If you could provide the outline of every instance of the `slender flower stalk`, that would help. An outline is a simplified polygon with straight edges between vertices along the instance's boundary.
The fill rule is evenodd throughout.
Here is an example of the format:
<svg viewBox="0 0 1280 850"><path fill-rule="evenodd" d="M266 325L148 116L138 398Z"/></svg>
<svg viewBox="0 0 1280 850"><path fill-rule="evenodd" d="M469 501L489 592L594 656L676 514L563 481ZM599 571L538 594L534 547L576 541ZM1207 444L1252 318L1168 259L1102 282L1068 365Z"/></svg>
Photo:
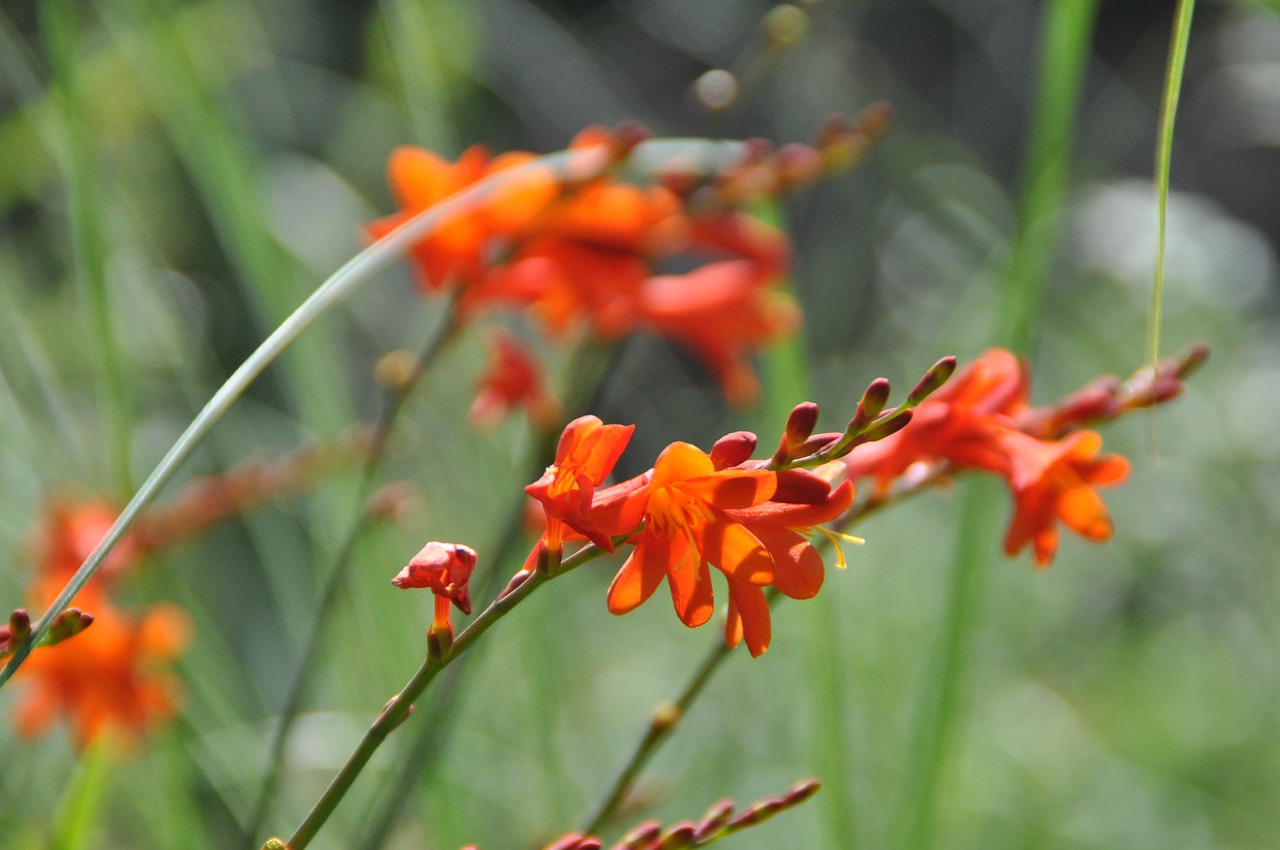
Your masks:
<svg viewBox="0 0 1280 850"><path fill-rule="evenodd" d="M422 664L400 692L387 703L323 794L287 843L290 850L304 850L314 838L349 790L369 760L394 729L408 716L413 704L433 681L436 676L474 645L477 639L538 587L604 554L604 550L590 544L562 561L556 572L536 572L525 574L523 580L501 594L463 630L453 640L448 649L441 653L428 653Z"/></svg>
<svg viewBox="0 0 1280 850"><path fill-rule="evenodd" d="M302 700L312 667L319 655L326 625L333 619L330 615L349 574L356 545L367 525L365 511L360 510L337 552L325 583L311 629L271 737L267 770L262 779L254 811L242 833L241 846L251 847L266 818L285 768L285 745L302 706ZM456 333L458 326L454 319L455 300L451 298L439 329L428 341L406 376L389 390L374 430L357 491L357 498L361 509L369 497L396 421L412 391Z"/></svg>

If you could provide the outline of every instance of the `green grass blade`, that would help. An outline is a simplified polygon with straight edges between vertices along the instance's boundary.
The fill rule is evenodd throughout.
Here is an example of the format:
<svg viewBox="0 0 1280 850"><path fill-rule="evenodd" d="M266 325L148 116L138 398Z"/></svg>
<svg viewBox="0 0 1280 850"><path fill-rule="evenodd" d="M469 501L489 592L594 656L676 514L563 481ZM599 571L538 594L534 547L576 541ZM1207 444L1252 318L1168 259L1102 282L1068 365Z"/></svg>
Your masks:
<svg viewBox="0 0 1280 850"><path fill-rule="evenodd" d="M1056 0L1045 9L1038 88L1018 207L1017 227L1006 280L1002 320L1003 342L1018 351L1028 351L1046 291L1059 229L1059 217L1066 190L1071 150L1090 39L1097 10L1097 0Z"/></svg>
<svg viewBox="0 0 1280 850"><path fill-rule="evenodd" d="M1060 215L1067 186L1071 146L1097 5L1096 0L1055 0L1044 11L1039 82L1027 151L1014 242L1005 280L1001 320L1002 342L1022 352L1030 346L1039 320L1058 236ZM899 847L923 850L933 847L938 829L939 796L955 733L963 715L963 682L967 671L968 651L980 606L984 569L995 551L992 535L999 500L993 487L970 485L961 519L944 602L937 649L919 694L912 727L918 730L908 753L903 801L895 826Z"/></svg>
<svg viewBox="0 0 1280 850"><path fill-rule="evenodd" d="M1156 151L1155 178L1157 193L1157 249L1152 299L1148 324L1148 359L1153 369L1159 357L1161 325L1163 305L1167 207L1174 126L1188 47L1195 0L1179 0L1173 23L1173 34L1167 65Z"/></svg>
<svg viewBox="0 0 1280 850"><path fill-rule="evenodd" d="M99 398L105 412L107 438L105 447L115 487L124 493L131 490L130 438L132 427L129 399L120 347L114 333L107 273L109 236L105 229L110 221L104 201L104 188L90 143L92 128L85 122L86 110L77 61L77 21L74 7L65 0L46 0L41 7L41 19L55 80L53 89L70 201L76 273L85 301L98 368L93 371L99 382Z"/></svg>

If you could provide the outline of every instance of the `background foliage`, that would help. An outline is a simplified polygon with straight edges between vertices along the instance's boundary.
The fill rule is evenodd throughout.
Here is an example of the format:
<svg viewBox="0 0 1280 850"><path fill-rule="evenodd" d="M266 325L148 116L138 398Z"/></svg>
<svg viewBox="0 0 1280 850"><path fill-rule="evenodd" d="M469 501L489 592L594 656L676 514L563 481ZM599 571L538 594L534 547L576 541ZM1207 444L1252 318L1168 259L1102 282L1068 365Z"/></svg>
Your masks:
<svg viewBox="0 0 1280 850"><path fill-rule="evenodd" d="M658 134L809 138L821 117L887 99L897 108L896 129L861 170L796 198L779 212L797 243L795 290L806 310L802 371L775 366L759 411L729 410L696 362L656 339L628 341L594 412L640 426L625 462L642 469L670 439L702 443L741 426L775 435L790 404L811 396L839 423L868 379L882 373L904 386L943 353L970 359L1010 334L1000 320L1021 273L1045 284L1026 339L1043 402L1104 371L1126 374L1141 363L1155 241L1151 161L1172 4L1086 4L1074 30L1063 5L974 0L811 3L800 22L753 0L569 2L514 0L101 0L0 5L0 545L16 566L0 572L0 600L23 598L26 544L46 494L63 489L124 499L230 370L327 274L360 248L359 225L391 209L382 168L392 146L413 141L451 156L469 144L551 151L586 124L638 120ZM1202 2L1195 23L1174 150L1164 337L1170 348L1203 337L1216 351L1184 399L1154 417L1110 425L1107 445L1137 460L1131 481L1109 495L1119 535L1102 549L1071 539L1047 574L997 555L1003 507L962 531L959 516L981 488L928 494L859 527L868 540L816 601L780 608L773 648L759 660L735 657L649 772L648 796L664 821L693 816L722 795L754 800L814 772L827 786L812 806L735 839L733 847L1266 848L1280 828L1278 580L1276 245L1280 235L1280 20L1273 3ZM0 731L0 836L15 847L229 847L254 808L273 717L280 709L357 494L352 470L295 499L273 502L153 561L137 593L181 602L197 620L182 720L132 756L80 756L61 734L30 742ZM443 735L426 705L396 734L315 847L524 847L578 825L630 750L655 702L672 697L715 636L680 628L661 604L615 619L603 607L610 570L603 562L524 604L435 699L451 704ZM391 591L387 581L425 539L460 540L494 554L537 462L523 422L473 434L464 421L483 350L478 335L461 339L408 403L380 479L413 481L421 495L409 517L363 534L290 747L282 795L266 824L280 833L297 823L373 715L420 659L429 602ZM398 269L316 326L216 429L188 476L340 433L378 413L372 365L388 350L420 348L440 314ZM691 87L710 68L731 68L743 87L734 106L711 113ZM957 587L954 550L978 532L980 559ZM1055 163L1064 167L1061 196L1026 188ZM939 691L937 666L953 650L960 664L954 692ZM957 590L972 595L959 635L946 627ZM1068 82L1080 68L1078 110Z"/></svg>

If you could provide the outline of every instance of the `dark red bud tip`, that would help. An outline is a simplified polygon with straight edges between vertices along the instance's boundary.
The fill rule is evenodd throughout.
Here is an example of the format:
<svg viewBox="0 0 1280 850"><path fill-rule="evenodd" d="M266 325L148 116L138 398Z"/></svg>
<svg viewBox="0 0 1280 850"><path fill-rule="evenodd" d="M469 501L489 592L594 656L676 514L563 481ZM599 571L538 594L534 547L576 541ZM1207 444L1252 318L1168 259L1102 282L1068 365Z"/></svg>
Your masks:
<svg viewBox="0 0 1280 850"><path fill-rule="evenodd" d="M13 610L10 616L8 626L10 639L19 642L26 639L30 632L30 616L26 610L20 608Z"/></svg>
<svg viewBox="0 0 1280 850"><path fill-rule="evenodd" d="M821 781L816 778L810 778L798 782L790 788L782 798L788 805L797 805L801 803L815 795L821 787Z"/></svg>
<svg viewBox="0 0 1280 850"><path fill-rule="evenodd" d="M617 847L627 850L634 850L634 848L646 847L659 838L662 833L662 824L654 819L638 824L622 836L618 843Z"/></svg>
<svg viewBox="0 0 1280 850"><path fill-rule="evenodd" d="M524 584L534 574L522 570L513 576L498 596L498 599L502 599Z"/></svg>
<svg viewBox="0 0 1280 850"><path fill-rule="evenodd" d="M665 832L657 846L661 850L677 850L691 846L697 829L692 823L684 822L673 826Z"/></svg>
<svg viewBox="0 0 1280 850"><path fill-rule="evenodd" d="M791 412L786 423L786 443L789 449L793 451L797 449L812 435L818 419L819 413L818 405L812 402L803 402L795 407Z"/></svg>
<svg viewBox="0 0 1280 850"><path fill-rule="evenodd" d="M715 804L704 814L702 821L698 825L694 837L694 844L700 843L721 830L729 822L735 810L735 806L732 800L725 799Z"/></svg>
<svg viewBox="0 0 1280 850"><path fill-rule="evenodd" d="M908 397L907 404L914 405L918 404L939 388L949 379L956 369L957 361L954 356L947 356L936 362L924 375Z"/></svg>
<svg viewBox="0 0 1280 850"><path fill-rule="evenodd" d="M569 833L546 845L542 850L581 850L586 837L578 833Z"/></svg>
<svg viewBox="0 0 1280 850"><path fill-rule="evenodd" d="M884 378L877 378L868 385L860 401L856 412L847 429L847 433L853 434L858 432L881 413L887 403L891 390L890 382Z"/></svg>
<svg viewBox="0 0 1280 850"><path fill-rule="evenodd" d="M720 438L711 448L710 455L714 468L720 470L734 467L749 460L757 445L758 439L756 435L747 431L738 431L726 435Z"/></svg>
<svg viewBox="0 0 1280 850"><path fill-rule="evenodd" d="M1177 356L1178 366L1178 377L1185 378L1194 372L1208 359L1211 350L1209 344L1202 342L1193 344Z"/></svg>

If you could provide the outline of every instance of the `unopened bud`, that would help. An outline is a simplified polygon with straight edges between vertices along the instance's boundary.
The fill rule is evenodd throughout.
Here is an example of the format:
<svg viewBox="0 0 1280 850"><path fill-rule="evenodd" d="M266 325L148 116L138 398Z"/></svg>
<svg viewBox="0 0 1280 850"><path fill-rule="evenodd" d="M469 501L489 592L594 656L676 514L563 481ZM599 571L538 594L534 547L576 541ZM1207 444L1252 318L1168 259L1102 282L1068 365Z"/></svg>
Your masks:
<svg viewBox="0 0 1280 850"><path fill-rule="evenodd" d="M721 470L737 466L749 460L757 445L758 439L756 435L747 431L738 431L724 436L717 440L710 450L710 456L715 470Z"/></svg>
<svg viewBox="0 0 1280 850"><path fill-rule="evenodd" d="M659 734L667 732L679 723L683 715L681 708L673 702L662 702L655 709L650 722L650 727L653 732Z"/></svg>
<svg viewBox="0 0 1280 850"><path fill-rule="evenodd" d="M453 644L453 629L449 623L434 625L427 631L428 657L435 661L442 661L449 653Z"/></svg>
<svg viewBox="0 0 1280 850"><path fill-rule="evenodd" d="M376 382L391 392L403 393L411 387L418 368L418 357L408 350L398 349L387 353L377 360L373 369L373 375Z"/></svg>
<svg viewBox="0 0 1280 850"><path fill-rule="evenodd" d="M694 837L694 843L698 844L720 831L731 819L735 809L734 801L726 799L714 804L704 815L702 820L698 825Z"/></svg>
<svg viewBox="0 0 1280 850"><path fill-rule="evenodd" d="M785 436L788 449L794 452L811 436L816 425L819 415L819 406L812 402L802 402L791 411L786 424Z"/></svg>
<svg viewBox="0 0 1280 850"><path fill-rule="evenodd" d="M854 434L859 432L879 415L887 403L891 390L890 382L884 378L877 378L868 385L858 405L855 415L846 429L847 433Z"/></svg>
<svg viewBox="0 0 1280 850"><path fill-rule="evenodd" d="M890 416L865 431L860 442L874 442L885 438L905 427L911 420L913 413L909 410L904 410Z"/></svg>
<svg viewBox="0 0 1280 850"><path fill-rule="evenodd" d="M697 829L692 823L682 822L671 827L663 833L661 839L657 845L657 850L681 850L691 846Z"/></svg>
<svg viewBox="0 0 1280 850"><path fill-rule="evenodd" d="M272 837L265 842L261 849L262 850L289 850L287 843L282 839L278 837Z"/></svg>
<svg viewBox="0 0 1280 850"><path fill-rule="evenodd" d="M543 848L543 850L581 850L584 841L587 838L579 833L569 833L557 839Z"/></svg>
<svg viewBox="0 0 1280 850"><path fill-rule="evenodd" d="M13 609L9 619L7 639L15 644L25 641L31 633L31 621L28 613L24 608Z"/></svg>
<svg viewBox="0 0 1280 850"><path fill-rule="evenodd" d="M522 570L513 575L512 577L498 596L501 599L507 596L525 583L533 574L533 573Z"/></svg>
<svg viewBox="0 0 1280 850"><path fill-rule="evenodd" d="M650 820L637 825L623 835L616 846L621 850L634 850L638 848L647 847L659 838L662 833L661 823L655 820Z"/></svg>
<svg viewBox="0 0 1280 850"><path fill-rule="evenodd" d="M936 362L924 375L908 396L907 405L914 406L921 402L938 389L949 379L956 369L957 363L955 356L947 356Z"/></svg>
<svg viewBox="0 0 1280 850"><path fill-rule="evenodd" d="M1200 367L1208 358L1210 354L1210 348L1208 344L1199 341L1175 357L1179 367L1177 374L1179 378L1185 379Z"/></svg>
<svg viewBox="0 0 1280 850"><path fill-rule="evenodd" d="M50 626L42 641L43 646L51 646L60 643L86 630L94 621L93 615L74 608L68 608L57 616Z"/></svg>
<svg viewBox="0 0 1280 850"><path fill-rule="evenodd" d="M782 798L789 806L797 805L810 798L821 789L821 781L815 778L809 778L798 782L791 787Z"/></svg>

